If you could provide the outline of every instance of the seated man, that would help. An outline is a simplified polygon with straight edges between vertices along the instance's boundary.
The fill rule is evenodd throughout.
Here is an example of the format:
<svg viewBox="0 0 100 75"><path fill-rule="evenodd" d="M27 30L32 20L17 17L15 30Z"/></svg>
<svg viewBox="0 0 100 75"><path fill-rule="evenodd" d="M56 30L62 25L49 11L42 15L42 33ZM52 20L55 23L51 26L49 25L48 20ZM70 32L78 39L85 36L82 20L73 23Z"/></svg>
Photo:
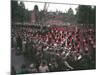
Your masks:
<svg viewBox="0 0 100 75"><path fill-rule="evenodd" d="M39 68L39 72L43 72L41 73L45 72L48 72L49 70L48 66L44 60L40 65Z"/></svg>

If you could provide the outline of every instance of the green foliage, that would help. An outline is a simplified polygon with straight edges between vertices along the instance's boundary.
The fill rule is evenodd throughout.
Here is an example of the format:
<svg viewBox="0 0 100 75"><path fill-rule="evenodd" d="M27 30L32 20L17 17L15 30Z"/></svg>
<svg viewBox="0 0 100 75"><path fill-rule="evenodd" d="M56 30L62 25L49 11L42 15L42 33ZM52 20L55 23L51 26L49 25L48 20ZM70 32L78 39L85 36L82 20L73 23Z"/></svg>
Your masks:
<svg viewBox="0 0 100 75"><path fill-rule="evenodd" d="M42 22L44 21L45 16L45 12L43 10L39 12L39 21Z"/></svg>
<svg viewBox="0 0 100 75"><path fill-rule="evenodd" d="M30 20L30 13L26 8L25 10L25 6L23 2L18 3L18 1L11 1L11 18L13 22L26 22Z"/></svg>
<svg viewBox="0 0 100 75"><path fill-rule="evenodd" d="M96 12L96 7L92 8L92 6L86 5L79 5L78 9L77 10L77 15L76 13L77 21L78 23L89 24L95 24Z"/></svg>

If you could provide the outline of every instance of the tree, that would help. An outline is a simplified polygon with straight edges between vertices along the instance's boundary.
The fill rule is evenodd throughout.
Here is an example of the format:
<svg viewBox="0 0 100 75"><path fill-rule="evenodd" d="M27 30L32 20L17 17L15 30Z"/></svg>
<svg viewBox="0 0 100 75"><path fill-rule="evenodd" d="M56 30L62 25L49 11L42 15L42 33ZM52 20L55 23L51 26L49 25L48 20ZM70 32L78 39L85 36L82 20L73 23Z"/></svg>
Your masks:
<svg viewBox="0 0 100 75"><path fill-rule="evenodd" d="M18 21L19 12L18 11L18 2L16 1L12 1L11 4L11 18L13 22Z"/></svg>
<svg viewBox="0 0 100 75"><path fill-rule="evenodd" d="M68 16L67 20L68 18L68 22L74 24L72 23L76 23L76 20L73 9L71 8L69 8L68 11L67 16Z"/></svg>
<svg viewBox="0 0 100 75"><path fill-rule="evenodd" d="M71 8L69 8L68 11L68 15L74 15L73 9Z"/></svg>
<svg viewBox="0 0 100 75"><path fill-rule="evenodd" d="M41 23L44 22L45 17L45 13L42 9L39 13L39 20Z"/></svg>
<svg viewBox="0 0 100 75"><path fill-rule="evenodd" d="M95 13L95 9L96 8L92 9L92 6L88 5L79 5L77 9L77 15L76 13L77 21L78 23L89 24L94 24L95 22L95 16L96 18Z"/></svg>
<svg viewBox="0 0 100 75"><path fill-rule="evenodd" d="M92 8L91 17L93 18L90 18L91 23L95 25L96 23L96 6L93 6Z"/></svg>
<svg viewBox="0 0 100 75"><path fill-rule="evenodd" d="M23 2L18 3L18 1L11 1L11 16L12 22L23 22L30 21L30 13L26 8L25 10L25 6Z"/></svg>
<svg viewBox="0 0 100 75"><path fill-rule="evenodd" d="M24 21L26 22L30 22L31 20L31 12L27 9L25 9L25 16Z"/></svg>
<svg viewBox="0 0 100 75"><path fill-rule="evenodd" d="M20 22L24 22L25 20L25 6L23 2L20 2L19 7L19 12L20 18Z"/></svg>

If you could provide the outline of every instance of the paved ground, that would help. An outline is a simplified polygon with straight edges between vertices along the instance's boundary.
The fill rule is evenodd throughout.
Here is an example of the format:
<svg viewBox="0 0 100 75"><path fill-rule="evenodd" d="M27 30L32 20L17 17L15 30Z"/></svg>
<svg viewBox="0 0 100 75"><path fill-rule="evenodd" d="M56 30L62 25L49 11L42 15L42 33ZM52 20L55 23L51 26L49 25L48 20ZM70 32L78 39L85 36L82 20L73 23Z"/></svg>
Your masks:
<svg viewBox="0 0 100 75"><path fill-rule="evenodd" d="M16 55L16 51L17 50L13 49L11 51L11 65L13 65L14 66L16 71L20 70L22 64L29 65L29 61L27 59L26 60L22 54L20 55Z"/></svg>

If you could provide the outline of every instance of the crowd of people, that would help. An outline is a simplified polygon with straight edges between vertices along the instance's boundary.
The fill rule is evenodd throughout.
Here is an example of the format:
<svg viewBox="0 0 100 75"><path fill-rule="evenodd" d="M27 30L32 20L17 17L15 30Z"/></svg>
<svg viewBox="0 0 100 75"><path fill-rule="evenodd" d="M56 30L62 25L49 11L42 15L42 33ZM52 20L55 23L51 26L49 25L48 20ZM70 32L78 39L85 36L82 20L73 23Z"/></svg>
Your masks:
<svg viewBox="0 0 100 75"><path fill-rule="evenodd" d="M20 73L39 73L50 72L65 71L80 70L91 69L95 69L95 64L96 58L95 60L96 48L96 32L94 28L87 28L80 26L81 27L75 26L72 28L67 27L69 26L64 27L60 27L56 26L52 27L47 27L48 31L44 30L38 30L34 28L30 27L20 27L14 26L16 27L13 27L11 32L12 48L15 48L17 52L23 54L25 58L27 58L31 63L28 67L27 69L25 64L22 65L21 69L22 69Z"/></svg>

